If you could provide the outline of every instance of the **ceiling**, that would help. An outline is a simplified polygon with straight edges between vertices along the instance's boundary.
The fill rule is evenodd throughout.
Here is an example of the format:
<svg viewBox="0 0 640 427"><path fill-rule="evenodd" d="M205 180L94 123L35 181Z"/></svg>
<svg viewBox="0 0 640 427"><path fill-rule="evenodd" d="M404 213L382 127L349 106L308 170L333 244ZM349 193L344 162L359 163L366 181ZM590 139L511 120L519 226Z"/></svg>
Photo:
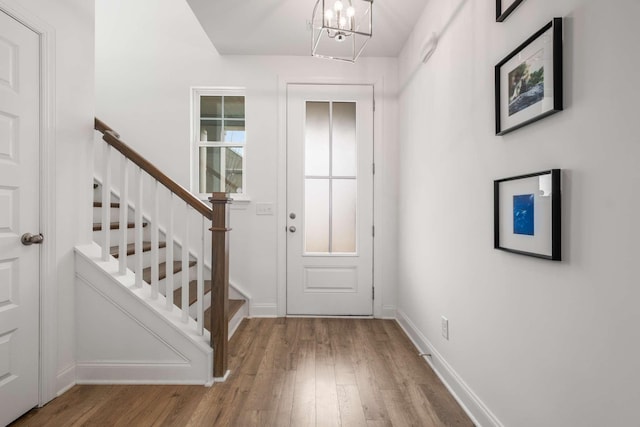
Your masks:
<svg viewBox="0 0 640 427"><path fill-rule="evenodd" d="M186 0L218 52L223 55L283 55L310 56L312 32L308 27L316 0ZM397 57L428 0L376 0L373 4L373 35L362 55L374 57Z"/></svg>

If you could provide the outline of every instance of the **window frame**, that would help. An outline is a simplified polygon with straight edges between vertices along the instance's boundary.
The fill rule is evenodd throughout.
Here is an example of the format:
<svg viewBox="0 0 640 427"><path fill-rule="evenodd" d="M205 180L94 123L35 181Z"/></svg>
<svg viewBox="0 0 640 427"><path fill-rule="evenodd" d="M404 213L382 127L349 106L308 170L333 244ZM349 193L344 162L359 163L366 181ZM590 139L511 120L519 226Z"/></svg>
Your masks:
<svg viewBox="0 0 640 427"><path fill-rule="evenodd" d="M191 178L190 183L191 191L203 200L208 200L210 193L200 193L200 177L199 152L201 147L232 148L239 147L243 149L242 168L242 193L229 193L236 200L248 200L247 191L247 147L248 143L246 99L246 92L245 88L235 87L191 87L191 134L190 139L191 143L190 160ZM200 141L201 111L201 98L204 96L219 96L223 97L238 96L243 96L245 103L245 113L243 118L245 125L245 138L244 142L205 141ZM221 120L225 121L224 112L223 114Z"/></svg>

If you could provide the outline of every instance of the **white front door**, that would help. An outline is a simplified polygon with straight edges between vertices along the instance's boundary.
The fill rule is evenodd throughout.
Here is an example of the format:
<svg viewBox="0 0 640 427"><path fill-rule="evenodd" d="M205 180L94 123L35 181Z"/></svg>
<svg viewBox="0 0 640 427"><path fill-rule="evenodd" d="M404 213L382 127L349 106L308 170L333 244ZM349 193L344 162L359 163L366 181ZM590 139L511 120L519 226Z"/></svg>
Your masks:
<svg viewBox="0 0 640 427"><path fill-rule="evenodd" d="M373 87L366 85L307 85L289 84L287 91L287 315L373 315Z"/></svg>
<svg viewBox="0 0 640 427"><path fill-rule="evenodd" d="M28 232L39 235L39 111L40 107L39 94L39 36L17 21L0 11L0 425L7 424L38 404L39 386L39 289L40 245L34 244L28 246L21 244L21 235Z"/></svg>

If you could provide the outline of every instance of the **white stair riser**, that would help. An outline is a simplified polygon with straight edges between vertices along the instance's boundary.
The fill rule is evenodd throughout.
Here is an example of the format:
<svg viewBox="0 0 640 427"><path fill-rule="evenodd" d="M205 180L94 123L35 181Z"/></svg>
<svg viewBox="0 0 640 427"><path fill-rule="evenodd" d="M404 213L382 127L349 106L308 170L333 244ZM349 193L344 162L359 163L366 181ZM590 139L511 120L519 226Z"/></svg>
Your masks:
<svg viewBox="0 0 640 427"><path fill-rule="evenodd" d="M143 252L142 257L142 262L143 268L148 268L151 264L152 253L150 250ZM132 254L127 256L127 265L130 270L135 271L136 263L136 258L137 258L136 254ZM158 253L159 263L166 262L166 248L159 248ZM112 246L116 246L116 244L112 244Z"/></svg>
<svg viewBox="0 0 640 427"><path fill-rule="evenodd" d="M209 293L205 293L203 302L204 306L203 311L206 311L211 305L211 292L207 292ZM192 304L189 309L189 316L195 319L196 319L197 315L197 302L193 304Z"/></svg>
<svg viewBox="0 0 640 427"><path fill-rule="evenodd" d="M98 223L102 221L102 211L103 209L99 207L94 207L93 210L93 221L94 223ZM120 208L110 208L110 221L115 222L119 221ZM133 222L133 216L129 216L128 220Z"/></svg>
<svg viewBox="0 0 640 427"><path fill-rule="evenodd" d="M174 290L181 288L182 284L182 270L178 273L174 274ZM159 291L163 294L165 294L166 285L167 281L167 277L159 281ZM194 280L197 278L196 266L194 266L189 269L189 281Z"/></svg>
<svg viewBox="0 0 640 427"><path fill-rule="evenodd" d="M110 246L115 246L119 244L120 234L120 229L110 230ZM93 239L97 244L102 245L103 241L103 230L93 231ZM126 243L135 243L135 228L128 228L126 232L127 236ZM143 233L143 240L148 240L145 236L146 230Z"/></svg>
<svg viewBox="0 0 640 427"><path fill-rule="evenodd" d="M143 267L145 268L151 266L151 251L143 252ZM167 262L167 253L166 247L159 249L158 253L158 257L159 263ZM127 264L130 269L134 270L135 265L134 262L135 256L128 256ZM174 249L174 255L173 260L182 262L181 253ZM189 258L193 261L195 259Z"/></svg>

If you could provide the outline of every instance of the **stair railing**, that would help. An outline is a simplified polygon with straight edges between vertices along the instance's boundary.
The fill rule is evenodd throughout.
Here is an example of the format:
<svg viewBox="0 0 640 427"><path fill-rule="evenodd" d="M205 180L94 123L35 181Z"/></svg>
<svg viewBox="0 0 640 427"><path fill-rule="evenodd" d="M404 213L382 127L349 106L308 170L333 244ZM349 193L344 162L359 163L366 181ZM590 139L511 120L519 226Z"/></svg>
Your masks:
<svg viewBox="0 0 640 427"><path fill-rule="evenodd" d="M102 188L101 192L102 208L101 226L102 234L102 259L108 261L111 255L110 229L117 229L119 274L125 274L127 270L127 257L133 257L135 288L143 288L143 235L144 177L145 173L152 178L151 211L147 217L151 223L151 249L150 299L157 300L160 293L159 251L160 185L169 191L169 206L163 206L163 213L166 217L166 277L165 286L166 310L171 313L175 312L173 296L175 288L174 277L174 244L176 235L181 234L181 309L180 320L189 325L190 313L190 266L192 254L190 250L190 228L189 213L196 212L201 218L201 233L191 233L201 236L194 255L197 275L195 320L197 334L204 335L205 321L210 325L210 343L214 351L213 376L219 378L224 377L227 371L228 337L228 293L229 281L228 206L230 202L225 193L214 193L210 200L213 204L213 209L162 172L154 165L122 141L118 133L96 117L94 129L101 133L104 143L102 159ZM119 194L120 204L118 224L110 223L110 212L112 188L113 148L120 153ZM204 262L206 251L206 231L212 232L211 261L211 319L205 319L204 297ZM175 198L182 199L184 218L181 225L182 230L176 230L174 202ZM131 162L137 166L133 184L135 190L132 198L129 194ZM128 247L127 230L132 225L134 229L134 247L132 252ZM134 212L134 225L128 222L128 211L131 206Z"/></svg>

